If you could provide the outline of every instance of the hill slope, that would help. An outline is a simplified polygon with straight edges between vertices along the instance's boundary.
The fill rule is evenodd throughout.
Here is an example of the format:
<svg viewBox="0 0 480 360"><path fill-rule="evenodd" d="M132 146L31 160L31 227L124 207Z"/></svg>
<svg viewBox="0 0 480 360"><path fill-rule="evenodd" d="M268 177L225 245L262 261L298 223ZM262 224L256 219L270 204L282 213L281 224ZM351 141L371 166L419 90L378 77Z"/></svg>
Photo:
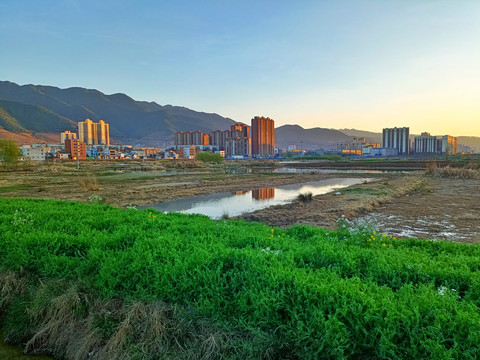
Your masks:
<svg viewBox="0 0 480 360"><path fill-rule="evenodd" d="M317 128L305 129L298 125L284 125L275 129L275 138L276 146L285 148L289 145L296 145L298 150L299 148L306 149L331 148L336 148L338 143L343 143L350 142L352 138L337 130L321 128Z"/></svg>
<svg viewBox="0 0 480 360"><path fill-rule="evenodd" d="M235 121L218 115L194 111L184 107L179 107L170 105L162 106L154 102L137 101L124 94L119 93L111 95L107 95L97 90L76 87L65 89L50 86L32 85L26 85L20 86L12 82L0 81L0 125L8 131L19 132L31 131L56 132L67 130L74 130L77 122L89 118L95 121L102 119L109 123L112 138L123 143L140 143L157 145L166 138L171 138L175 131L198 130L209 132L216 129L227 130Z"/></svg>
<svg viewBox="0 0 480 360"><path fill-rule="evenodd" d="M341 132L349 136L354 137L361 138L365 137L368 143L369 142L382 143L382 133L379 133L361 130L351 129L340 129Z"/></svg>

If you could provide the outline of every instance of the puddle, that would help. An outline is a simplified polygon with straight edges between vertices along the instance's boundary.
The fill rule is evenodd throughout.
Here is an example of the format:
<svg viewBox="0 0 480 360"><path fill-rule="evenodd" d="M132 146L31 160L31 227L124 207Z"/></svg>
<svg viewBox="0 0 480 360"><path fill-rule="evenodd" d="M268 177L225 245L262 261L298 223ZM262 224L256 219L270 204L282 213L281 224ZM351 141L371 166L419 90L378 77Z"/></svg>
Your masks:
<svg viewBox="0 0 480 360"><path fill-rule="evenodd" d="M474 229L462 228L457 227L450 220L448 215L440 221L431 216L426 216L415 218L410 218L402 216L392 215L387 215L376 213L372 213L357 219L367 224L371 224L380 231L392 236L411 238L422 238L436 240L449 240L454 241L470 239L478 234Z"/></svg>
<svg viewBox="0 0 480 360"><path fill-rule="evenodd" d="M6 345L2 335L0 335L0 359L17 360L51 360L52 358L44 356L28 355L24 355L22 349L18 347L14 346Z"/></svg>
<svg viewBox="0 0 480 360"><path fill-rule="evenodd" d="M409 171L400 171L382 170L348 169L335 169L313 168L296 168L292 167L272 168L250 168L228 169L225 170L226 173L236 174L255 173L274 173L281 174L300 173L323 174L341 173L354 174L372 174L395 173L409 173Z"/></svg>
<svg viewBox="0 0 480 360"><path fill-rule="evenodd" d="M225 216L231 217L277 205L284 205L296 199L299 194L311 192L314 196L331 192L346 187L373 180L375 179L357 178L333 178L305 183L281 186L274 188L270 188L256 189L248 191L240 191L233 193L220 193L196 196L152 205L139 207L139 209L154 208L160 211L171 212L180 212L190 214L201 214L206 215L214 219L219 219Z"/></svg>

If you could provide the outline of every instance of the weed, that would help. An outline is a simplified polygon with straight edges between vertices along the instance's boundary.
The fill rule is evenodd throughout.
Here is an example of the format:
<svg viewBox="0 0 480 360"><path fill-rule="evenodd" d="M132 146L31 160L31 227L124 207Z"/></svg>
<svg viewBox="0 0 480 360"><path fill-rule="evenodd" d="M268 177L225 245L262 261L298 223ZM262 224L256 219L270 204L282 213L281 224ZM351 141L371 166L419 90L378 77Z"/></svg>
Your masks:
<svg viewBox="0 0 480 360"><path fill-rule="evenodd" d="M9 340L27 344L27 352L48 350L57 358L80 359L167 359L220 358L239 359L262 358L354 358L435 358L475 359L480 349L480 284L479 280L480 246L409 239L400 240L372 229L372 224L355 224L342 217L339 222L340 231L330 231L308 226L295 226L286 230L240 221L214 221L202 215L166 214L152 210L137 211L69 202L0 198L0 289L4 335ZM27 209L32 226L13 226L12 219L19 209ZM415 179L405 184L403 191L413 191L420 184Z"/></svg>
<svg viewBox="0 0 480 360"><path fill-rule="evenodd" d="M80 189L84 192L88 192L97 191L99 190L99 186L96 178L95 175L91 174L87 174L82 177L79 177L78 182Z"/></svg>
<svg viewBox="0 0 480 360"><path fill-rule="evenodd" d="M99 195L92 195L88 198L88 202L92 204L98 205L99 204L103 204L105 201L103 197Z"/></svg>
<svg viewBox="0 0 480 360"><path fill-rule="evenodd" d="M453 167L449 165L444 167L439 167L436 162L429 162L426 169L425 174L432 176L449 178L468 179L480 179L480 168L477 162L469 162L463 166L459 166Z"/></svg>
<svg viewBox="0 0 480 360"><path fill-rule="evenodd" d="M306 203L312 201L313 195L311 192L307 192L305 193L300 193L297 197L297 199L298 201Z"/></svg>

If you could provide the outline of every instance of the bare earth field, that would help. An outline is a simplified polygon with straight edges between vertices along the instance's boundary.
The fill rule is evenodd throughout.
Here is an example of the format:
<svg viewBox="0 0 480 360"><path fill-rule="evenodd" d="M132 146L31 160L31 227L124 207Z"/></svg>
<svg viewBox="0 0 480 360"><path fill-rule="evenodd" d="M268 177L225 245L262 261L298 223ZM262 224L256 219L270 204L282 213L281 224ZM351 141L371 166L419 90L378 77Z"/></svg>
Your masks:
<svg viewBox="0 0 480 360"><path fill-rule="evenodd" d="M286 227L296 224L307 224L332 229L337 229L337 221L342 215L357 225L369 225L394 236L439 239L466 242L480 242L480 182L478 178L462 179L425 175L424 169L406 173L379 173L353 174L336 173L332 174L314 171L324 166L308 162L305 173L272 173L271 169L282 165L272 162L228 162L222 165L207 165L193 161L156 161L140 163L100 162L89 161L81 164L80 170L76 170L76 164L72 162L37 165L23 165L14 172L0 172L0 196L13 197L47 198L88 202L92 196L98 195L108 204L119 207L146 205L186 197L210 193L242 191L311 181L335 177L362 177L377 178L375 182L365 183L341 190L339 194L332 193L316 196L309 202L296 201L287 205L272 207L237 217L249 221L260 221L273 226ZM376 164L374 169L382 169L382 164ZM415 164L414 168L422 168L421 164ZM390 170L396 164L387 164ZM342 164L344 171L350 168ZM293 167L292 163L283 165ZM356 164L355 169L363 167ZM402 163L401 171L406 168Z"/></svg>

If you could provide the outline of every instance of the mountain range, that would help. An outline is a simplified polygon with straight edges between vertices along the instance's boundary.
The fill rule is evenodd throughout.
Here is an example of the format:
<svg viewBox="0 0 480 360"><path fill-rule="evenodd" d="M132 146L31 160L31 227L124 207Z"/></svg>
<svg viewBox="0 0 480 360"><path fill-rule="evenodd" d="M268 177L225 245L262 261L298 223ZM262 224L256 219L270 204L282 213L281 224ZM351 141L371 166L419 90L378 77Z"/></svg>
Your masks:
<svg viewBox="0 0 480 360"><path fill-rule="evenodd" d="M18 85L12 82L0 81L0 128L15 133L35 132L42 133L59 133L66 130L75 131L77 122L89 118L94 121L103 120L110 124L110 134L112 139L119 143L159 144L168 139L177 131L198 130L208 132L216 129L223 130L229 129L235 122L231 119L215 114L194 111L187 108L169 105L162 106L154 102L137 101L124 94L119 93L111 95L107 95L97 90L76 87L65 89L50 86L34 85Z"/></svg>
<svg viewBox="0 0 480 360"><path fill-rule="evenodd" d="M75 131L77 122L90 118L94 121L103 120L110 124L110 135L113 143L155 146L171 145L175 131L201 131L209 133L215 130L227 130L236 121L218 114L195 111L182 106L160 105L155 102L137 101L122 93L107 95L97 90L77 87L62 89L53 86L33 85L21 85L8 81L0 81L0 137L13 137L18 143L59 142L59 133L66 130ZM305 129L298 125L286 125L275 128L276 145L286 148L291 144L304 149L327 148L335 148L336 144L349 142L354 137L365 137L368 141L381 143L381 133L350 129L339 130L322 128ZM457 141L480 149L480 137L459 137Z"/></svg>

